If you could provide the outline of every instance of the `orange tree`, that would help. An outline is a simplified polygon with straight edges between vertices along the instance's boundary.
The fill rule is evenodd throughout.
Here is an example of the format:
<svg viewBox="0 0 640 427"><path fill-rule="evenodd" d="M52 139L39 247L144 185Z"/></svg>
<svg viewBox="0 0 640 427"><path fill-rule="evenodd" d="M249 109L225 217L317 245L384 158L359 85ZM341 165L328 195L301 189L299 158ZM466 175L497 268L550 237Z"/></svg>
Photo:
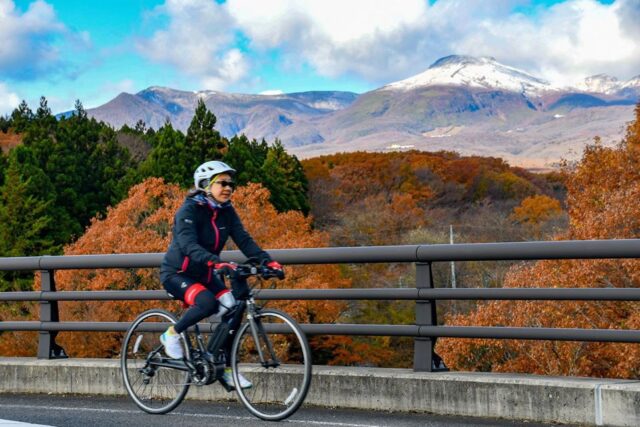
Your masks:
<svg viewBox="0 0 640 427"><path fill-rule="evenodd" d="M83 236L76 242L65 248L65 255L90 254L159 252L165 251L170 241L173 215L184 199L186 192L175 185L168 185L158 178L150 178L130 190L127 198L115 207L108 210L104 218L94 218ZM311 219L293 211L279 214L269 202L269 191L257 184L251 184L238 189L234 199L234 203L247 228L261 246L268 249L275 248L318 247L327 246L328 236L311 228ZM128 290L161 289L156 269L102 269L98 270L63 270L56 273L57 290ZM110 301L106 302L60 302L60 321L131 321L139 312L152 307L164 307L175 311L179 306L176 302L140 301ZM74 357L113 357L118 355L122 333L66 333L59 334L57 341ZM348 281L341 278L337 266L301 266L288 268L288 276L284 281L275 283L280 288L330 288L351 286ZM285 310L302 322L330 323L336 321L344 310L343 303L321 301L291 301L269 303ZM0 353L4 355L35 355L37 341L35 334L7 334L0 338ZM2 320L13 319L18 316L37 319L36 306L5 306L0 313ZM326 361L332 360L331 350L350 340L344 339L313 340L319 354L326 353Z"/></svg>
<svg viewBox="0 0 640 427"><path fill-rule="evenodd" d="M560 201L545 195L537 195L525 198L521 204L515 207L510 217L515 222L524 226L531 236L538 240L542 240L544 235L543 228L548 228L549 225L563 217L564 213L562 209Z"/></svg>
<svg viewBox="0 0 640 427"><path fill-rule="evenodd" d="M279 213L269 201L270 192L258 184L249 184L234 195L234 204L245 226L254 239L265 248L299 248L328 247L329 234L312 229L312 219L297 211L290 211ZM269 285L279 288L318 289L339 288L350 287L350 281L342 278L338 266L313 265L290 266L286 269L287 275L285 281L272 281ZM269 306L281 309L289 313L301 323L335 323L346 309L345 303L330 301L272 301ZM351 338L322 336L310 338L315 363L360 363L366 355L353 354L349 359L337 354L338 349L351 345Z"/></svg>
<svg viewBox="0 0 640 427"><path fill-rule="evenodd" d="M558 186L545 175L535 175L519 168L511 167L502 159L460 155L452 152L439 152L435 153L408 151L409 152L367 153L363 152L343 153L307 159L302 162L309 182L311 204L317 227L330 232L332 244L338 246L387 245L414 243L443 243L432 238L446 226L448 239L449 224L462 223L467 226L464 239L475 240L484 238L483 231L489 229L492 234L498 229L507 235L521 234L522 226L513 227L512 221L507 218L511 209L527 197L536 194L548 194L562 198ZM410 340L396 337L382 337L366 338L357 337L352 341L353 347L343 354L359 352L368 354L367 359L372 364L405 368L410 365L413 346ZM413 285L413 266L409 264L367 264L344 267L344 273L358 288L377 287L393 288ZM403 301L362 301L352 304L348 313L349 323L414 323L414 305ZM459 283L465 284L477 278L499 281L507 267L487 263L479 264L464 263L463 268L470 274L458 275ZM454 305L439 305L441 314ZM482 210L469 208L480 204L484 206ZM445 280L449 281L449 272L445 269ZM511 227L504 231L503 224Z"/></svg>
<svg viewBox="0 0 640 427"><path fill-rule="evenodd" d="M635 201L640 199L640 104L635 108L636 120L628 126L626 137L616 148L604 148L598 140L586 149L580 162L574 167L567 170L567 201L570 226L567 232L560 235L556 239L607 239L638 238L640 231L640 206ZM449 365L455 369L529 372L550 375L580 375L631 378L640 375L640 347L636 344L476 340L443 340L439 341L438 352L443 355ZM509 326L621 329L640 329L640 314L637 303L625 302L492 302L481 305L471 314L452 316L446 322L454 325ZM511 270L506 279L505 287L640 287L640 263L637 259L626 260L578 260L544 261L521 265Z"/></svg>

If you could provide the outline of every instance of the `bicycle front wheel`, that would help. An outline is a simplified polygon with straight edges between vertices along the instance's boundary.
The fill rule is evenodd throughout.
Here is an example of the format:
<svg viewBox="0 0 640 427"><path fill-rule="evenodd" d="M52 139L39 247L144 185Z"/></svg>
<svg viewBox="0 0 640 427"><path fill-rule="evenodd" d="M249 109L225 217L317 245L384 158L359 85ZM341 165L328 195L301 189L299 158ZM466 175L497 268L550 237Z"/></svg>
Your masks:
<svg viewBox="0 0 640 427"><path fill-rule="evenodd" d="M286 314L276 310L265 310L260 312L250 321L244 323L240 328L235 338L232 350L232 363L234 383L240 385L240 374L252 384L249 388L236 387L236 391L241 401L252 414L262 419L272 421L281 420L293 414L304 401L310 385L312 373L311 352L305 335L295 321Z"/></svg>
<svg viewBox="0 0 640 427"><path fill-rule="evenodd" d="M168 358L163 352L163 347L160 341L160 336L170 324L175 324L176 320L173 315L163 310L152 309L142 313L132 324L128 330L124 339L121 352L121 370L124 383L128 393L137 406L148 413L161 414L171 411L181 403L189 389L190 376L183 362Z"/></svg>

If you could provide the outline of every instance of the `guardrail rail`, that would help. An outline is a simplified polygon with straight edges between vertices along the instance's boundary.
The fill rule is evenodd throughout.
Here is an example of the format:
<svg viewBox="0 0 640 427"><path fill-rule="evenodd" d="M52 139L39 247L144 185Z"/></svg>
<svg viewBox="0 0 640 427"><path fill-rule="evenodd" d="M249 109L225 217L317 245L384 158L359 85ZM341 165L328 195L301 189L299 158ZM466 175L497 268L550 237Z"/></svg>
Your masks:
<svg viewBox="0 0 640 427"><path fill-rule="evenodd" d="M640 301L640 288L434 288L432 267L435 262L569 259L640 258L640 239L614 240L484 243L288 249L269 250L270 254L282 264L395 263L414 263L416 268L416 288L384 289L286 289L258 291L257 299L302 300L412 300L416 302L414 325L308 324L301 325L305 333L312 335L404 336L414 338L414 371L442 370L446 368L434 351L435 340L439 337L551 340L618 342L640 343L640 330L546 328L438 326L435 301L440 300L561 300ZM59 331L125 331L130 324L126 322L59 322L57 301L104 300L171 300L164 290L150 291L56 291L54 271L62 269L151 268L160 266L163 253L53 256L0 258L0 271L41 270L41 292L0 292L0 301L38 301L40 305L40 321L0 321L0 331L39 331L38 357L47 359L65 357L64 350L56 344L55 337ZM222 253L222 260L242 263L246 259L238 250Z"/></svg>

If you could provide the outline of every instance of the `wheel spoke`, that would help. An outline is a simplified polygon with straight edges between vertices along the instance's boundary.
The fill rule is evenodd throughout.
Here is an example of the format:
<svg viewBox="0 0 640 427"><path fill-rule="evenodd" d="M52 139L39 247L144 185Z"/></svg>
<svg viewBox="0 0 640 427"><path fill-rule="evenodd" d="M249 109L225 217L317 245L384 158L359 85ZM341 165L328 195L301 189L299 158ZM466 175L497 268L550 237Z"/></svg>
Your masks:
<svg viewBox="0 0 640 427"><path fill-rule="evenodd" d="M248 323L241 327L234 342L232 364L236 375L245 377L252 383L252 387L245 389L236 388L238 395L249 411L264 420L281 420L293 414L301 404L306 396L311 378L311 359L309 347L305 336L295 322L286 314L273 310L266 310L256 317L256 335L252 334ZM239 378L234 377L237 383Z"/></svg>
<svg viewBox="0 0 640 427"><path fill-rule="evenodd" d="M175 318L169 313L162 310L151 310L142 314L136 319L127 333L123 344L121 356L121 366L124 383L131 398L144 411L152 413L165 413L171 411L184 399L189 387L189 376L188 372L163 366L159 368L152 360L160 361L162 348L159 342L159 337L168 324L175 323Z"/></svg>

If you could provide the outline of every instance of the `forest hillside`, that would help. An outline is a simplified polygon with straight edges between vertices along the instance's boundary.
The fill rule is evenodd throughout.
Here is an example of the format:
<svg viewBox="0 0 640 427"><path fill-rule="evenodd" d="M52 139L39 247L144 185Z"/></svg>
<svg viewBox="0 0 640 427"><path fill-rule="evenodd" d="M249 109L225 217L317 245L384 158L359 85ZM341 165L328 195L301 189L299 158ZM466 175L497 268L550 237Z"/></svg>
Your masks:
<svg viewBox="0 0 640 427"><path fill-rule="evenodd" d="M628 202L640 196L640 105L636 109L636 121L630 123L625 139L616 148L606 148L596 140L585 152L581 160L554 172L536 173L512 166L498 158L459 155L453 152L360 152L336 154L299 161L278 142L259 141L240 135L224 139L216 129L216 117L200 102L186 134L174 128L169 121L156 131L142 122L118 130L88 117L80 102L70 116L56 120L43 97L35 113L23 102L10 117L0 119L0 256L150 252L162 252L170 240L172 216L192 184L192 170L204 160L221 159L237 168L239 188L233 201L257 242L267 249L280 248L544 240L549 239L596 239L637 237L639 232L637 205ZM630 377L640 371L633 349L614 345L569 343L523 343L441 339L437 350L454 369L535 372L549 374L578 374ZM434 264L434 280L437 287L566 286L639 286L636 260L584 262L475 262ZM438 319L446 324L640 328L634 304L565 304L438 302ZM376 264L290 267L288 279L278 286L297 288L325 287L392 288L415 287L415 272L412 264ZM406 367L412 363L413 340L394 337L326 337L313 340L316 363ZM415 303L392 301L287 303L282 306L302 322L414 324ZM156 270L61 272L57 278L60 289L161 289ZM121 302L111 304L65 303L60 306L62 320L126 320L147 306ZM108 334L78 338L76 334L62 334L60 339L74 356L116 356L120 335ZM31 354L35 348L35 334L7 333L0 334L1 354ZM0 291L39 289L39 280L29 272L0 273ZM0 306L0 320L37 319L37 306L25 303Z"/></svg>

